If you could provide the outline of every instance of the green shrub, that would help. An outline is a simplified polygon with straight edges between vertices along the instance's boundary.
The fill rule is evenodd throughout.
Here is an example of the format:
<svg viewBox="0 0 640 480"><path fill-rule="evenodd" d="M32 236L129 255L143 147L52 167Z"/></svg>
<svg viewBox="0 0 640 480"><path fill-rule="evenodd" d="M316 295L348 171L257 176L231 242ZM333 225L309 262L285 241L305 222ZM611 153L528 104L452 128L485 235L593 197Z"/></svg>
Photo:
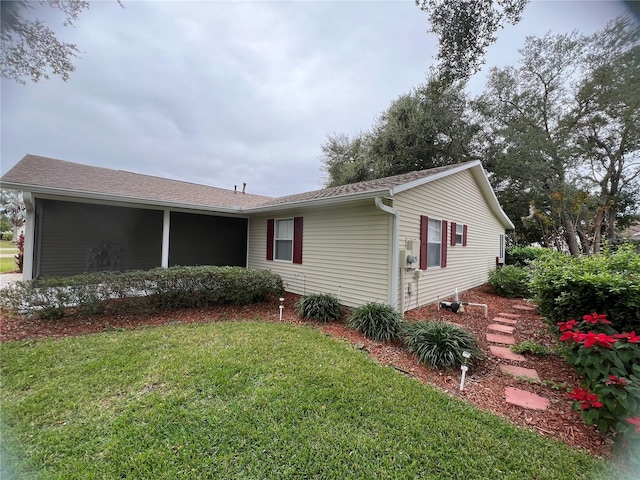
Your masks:
<svg viewBox="0 0 640 480"><path fill-rule="evenodd" d="M509 348L515 353L521 354L524 353L529 353L534 355L543 356L549 354L549 350L545 346L531 340L527 340L516 345L513 345Z"/></svg>
<svg viewBox="0 0 640 480"><path fill-rule="evenodd" d="M532 247L528 246L524 247L520 246L507 247L505 254L505 264L521 267L529 266L532 262L538 259L547 257L548 256L561 255L561 253L541 247Z"/></svg>
<svg viewBox="0 0 640 480"><path fill-rule="evenodd" d="M297 314L304 319L315 319L322 322L327 322L333 320L340 320L343 316L343 310L339 300L336 296L329 294L314 294L300 298L296 304Z"/></svg>
<svg viewBox="0 0 640 480"><path fill-rule="evenodd" d="M584 313L597 311L608 315L617 330L640 331L640 255L630 246L623 246L613 253L605 251L597 255L576 258L568 256L550 256L537 260L533 265L530 283L532 294L542 314L554 323L573 318L581 318Z"/></svg>
<svg viewBox="0 0 640 480"><path fill-rule="evenodd" d="M201 266L197 267L182 267L160 268L147 271L111 272L101 272L65 277L48 277L30 281L17 282L0 291L0 306L17 311L33 313L44 319L60 319L70 308L81 314L93 314L106 311L149 312L191 307L201 307L210 304L245 304L262 301L271 296L280 296L284 291L281 277L266 270L250 270L239 267L222 267Z"/></svg>
<svg viewBox="0 0 640 480"><path fill-rule="evenodd" d="M511 265L506 265L489 272L488 284L498 295L509 298L522 297L526 298L530 296L529 282L530 276L530 270L526 267L519 267Z"/></svg>
<svg viewBox="0 0 640 480"><path fill-rule="evenodd" d="M475 336L470 332L461 327L445 322L420 321L403 324L401 336L406 349L423 363L433 368L443 368L450 369L461 365L464 361L463 352L469 352L471 356L467 363L472 364L478 361L481 355Z"/></svg>
<svg viewBox="0 0 640 480"><path fill-rule="evenodd" d="M372 302L353 310L347 321L349 327L359 331L366 336L375 340L385 342L397 340L402 322L400 315L390 306L378 303Z"/></svg>

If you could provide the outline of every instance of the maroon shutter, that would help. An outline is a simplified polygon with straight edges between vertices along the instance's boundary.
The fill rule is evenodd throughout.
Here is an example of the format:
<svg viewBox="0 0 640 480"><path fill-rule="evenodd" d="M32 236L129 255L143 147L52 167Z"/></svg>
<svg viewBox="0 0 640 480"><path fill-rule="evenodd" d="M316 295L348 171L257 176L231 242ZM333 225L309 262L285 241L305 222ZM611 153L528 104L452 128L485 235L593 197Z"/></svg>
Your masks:
<svg viewBox="0 0 640 480"><path fill-rule="evenodd" d="M420 219L420 270L427 270L427 261L428 221L428 216L421 216Z"/></svg>
<svg viewBox="0 0 640 480"><path fill-rule="evenodd" d="M455 246L456 244L456 226L457 226L456 222L451 222L451 246Z"/></svg>
<svg viewBox="0 0 640 480"><path fill-rule="evenodd" d="M274 236L274 219L268 219L267 222L266 256L266 260L273 260Z"/></svg>
<svg viewBox="0 0 640 480"><path fill-rule="evenodd" d="M442 219L441 232L442 230L441 252L442 256L441 261L441 268L445 268L447 265L447 251L448 245L447 241L448 227L448 222Z"/></svg>
<svg viewBox="0 0 640 480"><path fill-rule="evenodd" d="M462 245L465 246L467 246L467 224L463 225L463 241Z"/></svg>
<svg viewBox="0 0 640 480"><path fill-rule="evenodd" d="M303 217L294 217L294 224L293 247L293 263L300 264L302 263L302 255L303 233Z"/></svg>

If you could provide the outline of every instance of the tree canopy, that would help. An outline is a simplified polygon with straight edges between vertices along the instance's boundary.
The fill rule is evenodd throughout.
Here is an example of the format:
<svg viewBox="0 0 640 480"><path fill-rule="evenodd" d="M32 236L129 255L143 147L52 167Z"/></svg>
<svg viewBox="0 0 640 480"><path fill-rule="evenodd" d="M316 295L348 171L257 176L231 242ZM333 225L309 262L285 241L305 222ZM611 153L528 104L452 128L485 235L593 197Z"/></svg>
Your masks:
<svg viewBox="0 0 640 480"><path fill-rule="evenodd" d="M515 24L520 21L522 12L529 0L415 0L418 7L429 14L430 31L438 36L439 42L439 50L437 56L439 62L438 70L441 80L448 82L467 79L478 71L482 66L487 49L496 39L495 35L498 29L503 27L506 23Z"/></svg>

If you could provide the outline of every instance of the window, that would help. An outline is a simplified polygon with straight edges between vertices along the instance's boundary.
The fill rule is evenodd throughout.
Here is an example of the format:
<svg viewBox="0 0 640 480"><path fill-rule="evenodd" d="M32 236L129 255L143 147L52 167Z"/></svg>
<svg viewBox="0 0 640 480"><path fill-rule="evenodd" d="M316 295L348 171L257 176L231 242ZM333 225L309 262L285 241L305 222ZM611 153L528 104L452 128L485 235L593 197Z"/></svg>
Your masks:
<svg viewBox="0 0 640 480"><path fill-rule="evenodd" d="M463 224L458 224L454 222L451 222L451 246L461 245L466 247L467 243L467 225Z"/></svg>
<svg viewBox="0 0 640 480"><path fill-rule="evenodd" d="M426 216L421 216L420 221L420 239L421 243L420 248L420 268L423 270L433 267L439 267L443 268L447 266L447 256L448 222L443 220L437 220L429 218Z"/></svg>
<svg viewBox="0 0 640 480"><path fill-rule="evenodd" d="M427 267L439 267L441 264L442 250L441 239L442 241L441 221L438 220L428 219L427 254Z"/></svg>
<svg viewBox="0 0 640 480"><path fill-rule="evenodd" d="M292 261L293 257L293 241L294 223L293 219L287 219L283 220L275 220L275 232L274 236L275 244L275 259L280 260Z"/></svg>
<svg viewBox="0 0 640 480"><path fill-rule="evenodd" d="M303 223L303 217L295 217L292 219L280 219L282 220L270 219L267 220L266 257L267 260L280 260L293 262L295 264L302 264Z"/></svg>
<svg viewBox="0 0 640 480"><path fill-rule="evenodd" d="M504 262L505 254L505 234L500 234L499 237L499 254L498 258L500 263Z"/></svg>

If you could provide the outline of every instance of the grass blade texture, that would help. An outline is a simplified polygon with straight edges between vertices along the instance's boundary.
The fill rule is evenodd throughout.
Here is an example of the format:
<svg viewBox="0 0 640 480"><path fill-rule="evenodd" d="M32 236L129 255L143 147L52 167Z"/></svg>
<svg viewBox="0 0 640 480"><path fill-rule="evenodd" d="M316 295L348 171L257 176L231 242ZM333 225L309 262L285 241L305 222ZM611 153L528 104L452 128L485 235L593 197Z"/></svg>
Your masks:
<svg viewBox="0 0 640 480"><path fill-rule="evenodd" d="M2 405L2 478L49 479L259 479L486 478L587 479L604 467L603 462L563 444L527 431L375 363L367 355L314 329L264 322L232 322L168 326L55 340L3 343L0 394Z"/></svg>

